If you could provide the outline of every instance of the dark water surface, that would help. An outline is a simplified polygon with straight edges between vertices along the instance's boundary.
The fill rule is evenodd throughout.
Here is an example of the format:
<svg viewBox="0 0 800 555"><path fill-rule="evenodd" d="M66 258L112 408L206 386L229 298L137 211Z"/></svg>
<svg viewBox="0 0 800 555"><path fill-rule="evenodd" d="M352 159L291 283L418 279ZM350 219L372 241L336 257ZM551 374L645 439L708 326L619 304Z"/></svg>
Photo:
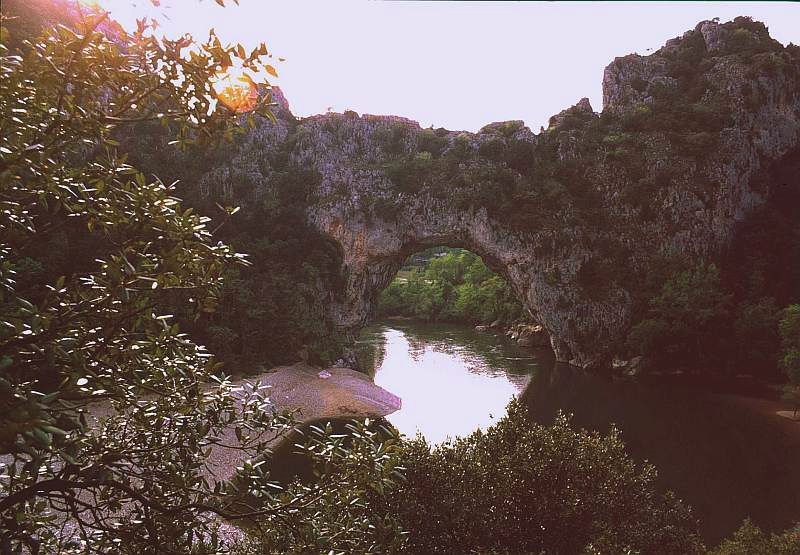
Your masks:
<svg viewBox="0 0 800 555"><path fill-rule="evenodd" d="M479 333L466 326L394 321L372 325L364 330L359 343L361 362L374 373L375 383L403 398L403 408L386 418L404 434L413 435L418 431L434 444L449 436L465 435L479 427L486 428L505 413L504 407L513 396L521 396L535 420L549 425L559 410L572 413L575 426L605 432L614 424L621 430L629 452L638 461L647 460L658 468L660 487L672 490L693 507L706 542L713 544L734 531L748 515L759 525L771 530L781 530L800 520L800 434L778 418L757 409L741 397L711 393L700 389L620 380L594 375L555 362L549 351L534 351L517 347L503 337L489 333Z"/></svg>

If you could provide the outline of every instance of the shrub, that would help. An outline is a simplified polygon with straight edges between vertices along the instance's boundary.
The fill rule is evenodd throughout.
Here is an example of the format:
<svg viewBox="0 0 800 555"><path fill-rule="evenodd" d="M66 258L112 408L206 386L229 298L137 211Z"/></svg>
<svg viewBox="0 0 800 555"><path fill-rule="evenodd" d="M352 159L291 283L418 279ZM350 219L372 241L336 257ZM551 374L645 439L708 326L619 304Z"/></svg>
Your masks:
<svg viewBox="0 0 800 555"><path fill-rule="evenodd" d="M509 167L523 174L530 172L535 163L534 151L534 147L533 143L523 140L512 139L508 139L504 155L504 160Z"/></svg>
<svg viewBox="0 0 800 555"><path fill-rule="evenodd" d="M423 129L418 136L418 150L425 152L429 152L435 158L441 156L448 144L448 140L446 136L441 136L435 131L431 129Z"/></svg>
<svg viewBox="0 0 800 555"><path fill-rule="evenodd" d="M387 163L384 167L386 174L398 188L403 193L413 194L419 191L424 186L426 177L432 165L432 155L428 152L421 152L413 156L404 158L393 162Z"/></svg>
<svg viewBox="0 0 800 555"><path fill-rule="evenodd" d="M456 136L450 148L447 152L447 154L457 160L463 160L469 157L472 152L472 148L469 141L469 136L463 133Z"/></svg>
<svg viewBox="0 0 800 555"><path fill-rule="evenodd" d="M393 198L378 197L374 199L373 210L377 217L385 221L391 221L396 219L400 213L401 207Z"/></svg>
<svg viewBox="0 0 800 555"><path fill-rule="evenodd" d="M576 278L578 284L583 290L587 294L588 298L596 300L602 298L616 279L623 272L615 265L617 264L614 260L604 257L593 257L583 262L578 270Z"/></svg>
<svg viewBox="0 0 800 555"><path fill-rule="evenodd" d="M747 300L742 301L737 308L734 324L734 331L738 353L737 364L748 372L773 379L776 372L776 365L775 354L778 350L779 341L778 334L778 320L779 312L773 298L769 297L763 297L753 301Z"/></svg>
<svg viewBox="0 0 800 555"><path fill-rule="evenodd" d="M620 145L624 144L632 140L632 136L630 133L626 133L617 131L612 131L602 138L602 143L613 146Z"/></svg>
<svg viewBox="0 0 800 555"><path fill-rule="evenodd" d="M502 161L505 153L505 140L498 138L490 138L482 143L479 148L479 154L488 159L497 162Z"/></svg>
<svg viewBox="0 0 800 555"><path fill-rule="evenodd" d="M779 330L782 346L782 351L780 363L782 368L786 373L790 381L795 384L800 384L800 304L793 304L783 310L779 326Z"/></svg>
<svg viewBox="0 0 800 555"><path fill-rule="evenodd" d="M284 453L285 461L301 473L301 477L279 487L273 483L273 502L292 508L287 514L268 511L249 526L246 540L237 542L232 552L236 555L276 553L401 553L405 539L396 517L386 504L386 494L400 481L399 452L399 437L396 431L388 429L378 422L367 421L321 422L303 427L303 438L288 437L290 449L294 444L293 453ZM238 475L245 483L253 479L246 474L269 479L271 473L262 473L265 465L246 463Z"/></svg>
<svg viewBox="0 0 800 555"><path fill-rule="evenodd" d="M387 152L394 155L401 155L406 152L406 146L408 135L410 130L407 125L393 120L388 126L379 128L375 130L374 135L376 139L383 144Z"/></svg>
<svg viewBox="0 0 800 555"><path fill-rule="evenodd" d="M670 494L662 495L656 492L654 467L636 465L626 453L619 433L614 429L607 435L573 430L567 417L559 416L551 428L530 422L524 405L512 400L506 416L488 430L432 448L420 437L403 445L402 459L406 480L389 493L389 504L401 525L409 534L406 549L413 553L577 553L581 552L616 553L628 550L644 552L698 553L702 548L690 510Z"/></svg>
<svg viewBox="0 0 800 555"><path fill-rule="evenodd" d="M717 134L703 131L704 132L689 133L681 137L682 141L681 149L685 154L693 156L697 158L702 158L712 153L713 149L717 146L719 138Z"/></svg>

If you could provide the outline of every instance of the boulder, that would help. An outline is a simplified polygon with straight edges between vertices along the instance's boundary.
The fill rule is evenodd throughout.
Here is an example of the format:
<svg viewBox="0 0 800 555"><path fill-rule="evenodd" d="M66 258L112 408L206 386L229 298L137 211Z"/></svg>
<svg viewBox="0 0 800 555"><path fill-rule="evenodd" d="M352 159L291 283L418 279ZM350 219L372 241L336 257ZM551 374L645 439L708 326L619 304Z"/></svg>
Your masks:
<svg viewBox="0 0 800 555"><path fill-rule="evenodd" d="M611 364L613 370L623 371L627 367L630 362L629 360L621 359L617 357L614 357Z"/></svg>
<svg viewBox="0 0 800 555"><path fill-rule="evenodd" d="M527 325L521 327L518 335L517 342L520 346L535 347L544 347L550 345L550 337L546 330L540 325Z"/></svg>
<svg viewBox="0 0 800 555"><path fill-rule="evenodd" d="M636 377L642 373L645 367L645 362L644 357L640 356L636 356L629 361L624 371L625 375L632 377Z"/></svg>
<svg viewBox="0 0 800 555"><path fill-rule="evenodd" d="M637 356L628 360L615 357L612 359L611 366L613 371L627 377L635 377L642 374L646 365L646 361L643 356Z"/></svg>
<svg viewBox="0 0 800 555"><path fill-rule="evenodd" d="M530 336L526 336L528 337L521 337L517 339L517 343L519 346L526 347L534 347L535 345L532 337Z"/></svg>

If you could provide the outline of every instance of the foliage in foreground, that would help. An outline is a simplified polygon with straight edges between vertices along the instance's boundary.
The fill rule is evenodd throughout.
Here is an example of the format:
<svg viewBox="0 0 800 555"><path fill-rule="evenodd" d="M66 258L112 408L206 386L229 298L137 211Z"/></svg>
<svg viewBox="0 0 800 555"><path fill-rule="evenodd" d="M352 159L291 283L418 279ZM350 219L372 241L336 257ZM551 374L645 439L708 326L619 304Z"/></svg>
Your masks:
<svg viewBox="0 0 800 555"><path fill-rule="evenodd" d="M708 552L699 537L691 511L670 492L662 495L655 489L655 468L631 460L616 429L607 435L574 430L568 417L559 416L552 427L531 423L523 405L513 400L506 415L491 428L433 447L420 438L400 438L395 431L362 422L347 423L346 429L310 428L306 441L296 445L313 472L288 486L284 495L290 498L305 497L314 483L322 486L306 506L288 515L260 519L249 526L246 540L236 543L234 554L289 553L707 553L715 555L788 555L800 552L800 525L779 534L767 534L749 521L716 548ZM286 462L297 465L297 457Z"/></svg>
<svg viewBox="0 0 800 555"><path fill-rule="evenodd" d="M272 513L248 522L248 538L237 543L232 553L240 555L251 553L393 553L403 551L406 536L396 514L388 505L388 493L402 481L400 462L401 440L397 432L367 419L366 421L338 422L333 426L329 422L304 428L305 440L295 445L297 456L279 459L277 464L288 464L309 471L290 483L275 499L288 504L300 498L306 502L288 512ZM296 468L288 470L294 475Z"/></svg>
<svg viewBox="0 0 800 555"><path fill-rule="evenodd" d="M176 41L154 36L155 23L141 22L138 30L130 35L99 12L82 13L70 4L75 19L10 52L6 46L7 28L3 28L0 107L0 462L0 552L173 553L215 551L219 542L213 532L217 517L239 518L227 506L225 485L210 478L206 460L213 449L226 442L225 431L234 432L242 459L263 449L265 433L283 428L260 389L237 390L221 375L207 352L179 331L164 307L178 306L188 315L196 316L215 310L223 271L242 257L212 238L206 219L182 208L171 186L144 178L117 152L113 134L119 126L146 120L175 125L178 143L217 140L238 130L238 105L223 109L224 99L211 88L217 74L235 63L254 71L263 66L264 45L249 53L241 47L223 46L213 34L202 44L185 35ZM254 482L251 494L270 501L271 489ZM252 108L267 117L268 94ZM287 511L304 501L297 498L273 511Z"/></svg>

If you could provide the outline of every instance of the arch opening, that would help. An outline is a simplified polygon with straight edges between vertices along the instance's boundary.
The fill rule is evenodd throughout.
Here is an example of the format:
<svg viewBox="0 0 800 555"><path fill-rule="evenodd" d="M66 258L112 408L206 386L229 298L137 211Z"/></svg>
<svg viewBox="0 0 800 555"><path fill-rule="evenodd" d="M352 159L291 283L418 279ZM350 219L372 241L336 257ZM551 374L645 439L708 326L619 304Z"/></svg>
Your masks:
<svg viewBox="0 0 800 555"><path fill-rule="evenodd" d="M370 315L370 320L390 318L414 319L429 322L443 322L496 327L525 322L534 323L532 315L525 307L524 303L502 272L502 266L495 261L487 264L481 256L466 248L440 245L416 251L406 257L387 285L379 291L377 300Z"/></svg>

